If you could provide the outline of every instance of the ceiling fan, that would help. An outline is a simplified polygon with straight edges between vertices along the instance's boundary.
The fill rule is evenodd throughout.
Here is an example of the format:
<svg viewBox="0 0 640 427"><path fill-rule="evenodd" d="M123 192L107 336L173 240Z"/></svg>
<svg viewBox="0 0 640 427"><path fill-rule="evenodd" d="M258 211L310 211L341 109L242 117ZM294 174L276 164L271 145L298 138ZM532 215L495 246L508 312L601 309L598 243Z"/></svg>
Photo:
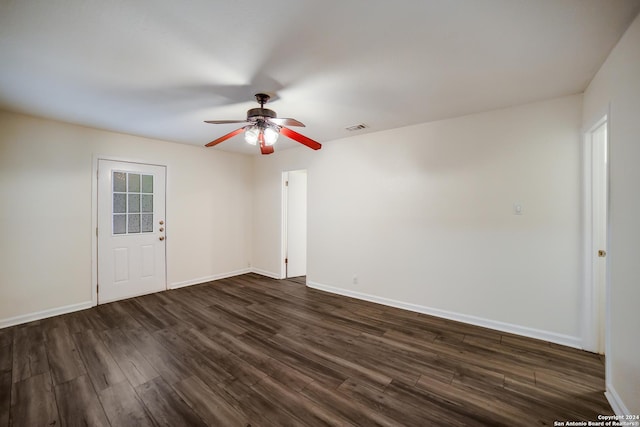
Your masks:
<svg viewBox="0 0 640 427"><path fill-rule="evenodd" d="M305 125L296 119L288 118L277 118L275 111L263 107L270 98L269 94L259 93L254 96L261 107L247 110L247 116L246 120L217 120L205 121L205 123L216 124L247 123L247 125L226 134L206 144L206 147L212 147L244 131L245 141L252 145L259 145L262 154L270 154L274 152L273 146L280 134L290 138L312 149L317 150L321 148L321 144L316 141L284 126L295 126L304 127Z"/></svg>

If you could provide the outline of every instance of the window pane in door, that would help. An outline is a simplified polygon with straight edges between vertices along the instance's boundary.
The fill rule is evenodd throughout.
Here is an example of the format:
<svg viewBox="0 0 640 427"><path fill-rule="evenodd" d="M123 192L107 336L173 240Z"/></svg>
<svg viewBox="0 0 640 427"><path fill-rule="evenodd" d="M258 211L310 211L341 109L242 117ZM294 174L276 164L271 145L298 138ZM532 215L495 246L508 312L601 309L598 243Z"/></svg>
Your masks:
<svg viewBox="0 0 640 427"><path fill-rule="evenodd" d="M142 194L141 197L141 212L153 212L153 195L147 194Z"/></svg>
<svg viewBox="0 0 640 427"><path fill-rule="evenodd" d="M131 192L140 192L140 174L129 173L128 176L128 191Z"/></svg>
<svg viewBox="0 0 640 427"><path fill-rule="evenodd" d="M113 234L125 234L126 232L126 215L122 214L120 215L113 215Z"/></svg>
<svg viewBox="0 0 640 427"><path fill-rule="evenodd" d="M153 221L154 199L153 201L154 176L152 175L133 172L114 172L112 174L113 181L112 198L113 202L112 225L113 234L129 234L148 233L153 232Z"/></svg>
<svg viewBox="0 0 640 427"><path fill-rule="evenodd" d="M126 213L126 195L124 194L118 193L114 193L113 196L113 213Z"/></svg>
<svg viewBox="0 0 640 427"><path fill-rule="evenodd" d="M128 197L128 212L131 213L136 213L140 212L140 194L129 194Z"/></svg>
<svg viewBox="0 0 640 427"><path fill-rule="evenodd" d="M113 172L113 191L118 192L125 192L126 190L126 174L123 172Z"/></svg>
<svg viewBox="0 0 640 427"><path fill-rule="evenodd" d="M130 214L126 217L128 217L128 233L140 233L140 214Z"/></svg>
<svg viewBox="0 0 640 427"><path fill-rule="evenodd" d="M143 233L146 232L153 232L153 214L142 214L141 217L141 230Z"/></svg>
<svg viewBox="0 0 640 427"><path fill-rule="evenodd" d="M145 193L153 193L153 175L142 175L142 192Z"/></svg>

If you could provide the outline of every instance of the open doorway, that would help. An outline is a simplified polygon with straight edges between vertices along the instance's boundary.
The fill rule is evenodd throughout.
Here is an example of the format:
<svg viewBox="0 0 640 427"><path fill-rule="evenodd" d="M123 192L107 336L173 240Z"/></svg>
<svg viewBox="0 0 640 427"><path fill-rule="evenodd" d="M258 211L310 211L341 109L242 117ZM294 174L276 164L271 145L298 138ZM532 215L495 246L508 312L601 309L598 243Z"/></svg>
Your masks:
<svg viewBox="0 0 640 427"><path fill-rule="evenodd" d="M585 318L584 349L605 355L608 341L607 331L608 325L608 262L607 258L608 238L608 127L607 116L603 116L585 134L584 154L585 160L585 297Z"/></svg>
<svg viewBox="0 0 640 427"><path fill-rule="evenodd" d="M286 278L305 276L307 271L307 170L295 170L283 172L282 215L283 222L282 251L282 260L283 258L281 277Z"/></svg>

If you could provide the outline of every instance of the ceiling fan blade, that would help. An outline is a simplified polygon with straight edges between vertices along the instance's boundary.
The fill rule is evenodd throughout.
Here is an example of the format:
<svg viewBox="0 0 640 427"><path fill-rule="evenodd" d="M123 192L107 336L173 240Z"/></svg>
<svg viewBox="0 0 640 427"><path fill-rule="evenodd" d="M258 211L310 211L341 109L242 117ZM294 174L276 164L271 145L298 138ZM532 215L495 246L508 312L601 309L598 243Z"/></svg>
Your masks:
<svg viewBox="0 0 640 427"><path fill-rule="evenodd" d="M211 120L209 121L205 121L205 123L214 124L226 124L241 123L245 123L248 121L246 120Z"/></svg>
<svg viewBox="0 0 640 427"><path fill-rule="evenodd" d="M280 133L312 149L317 150L321 148L321 144L316 141L309 138L297 132L285 127L281 127Z"/></svg>
<svg viewBox="0 0 640 427"><path fill-rule="evenodd" d="M262 155L272 154L274 151L274 147L272 146L267 146L265 142L263 133L261 132L260 131L259 138L259 143Z"/></svg>
<svg viewBox="0 0 640 427"><path fill-rule="evenodd" d="M211 147L216 145L240 133L245 129L243 128L239 128L213 141L212 141L205 145L207 147Z"/></svg>
<svg viewBox="0 0 640 427"><path fill-rule="evenodd" d="M291 118L269 118L268 121L280 126L292 126L305 127L305 125L301 122L295 119Z"/></svg>
<svg viewBox="0 0 640 427"><path fill-rule="evenodd" d="M261 146L261 153L264 155L266 155L274 153L274 149L273 146L269 146L263 145L265 146Z"/></svg>

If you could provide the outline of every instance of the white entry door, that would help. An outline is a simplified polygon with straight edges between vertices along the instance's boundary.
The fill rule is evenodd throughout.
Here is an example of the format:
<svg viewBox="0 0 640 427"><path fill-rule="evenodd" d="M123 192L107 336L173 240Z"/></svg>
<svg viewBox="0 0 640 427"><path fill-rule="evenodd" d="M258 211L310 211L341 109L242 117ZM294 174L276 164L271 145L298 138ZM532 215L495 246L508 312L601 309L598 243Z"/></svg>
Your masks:
<svg viewBox="0 0 640 427"><path fill-rule="evenodd" d="M165 213L165 182L166 168L162 166L104 160L99 160L98 165L98 304L159 291L166 290Z"/></svg>

